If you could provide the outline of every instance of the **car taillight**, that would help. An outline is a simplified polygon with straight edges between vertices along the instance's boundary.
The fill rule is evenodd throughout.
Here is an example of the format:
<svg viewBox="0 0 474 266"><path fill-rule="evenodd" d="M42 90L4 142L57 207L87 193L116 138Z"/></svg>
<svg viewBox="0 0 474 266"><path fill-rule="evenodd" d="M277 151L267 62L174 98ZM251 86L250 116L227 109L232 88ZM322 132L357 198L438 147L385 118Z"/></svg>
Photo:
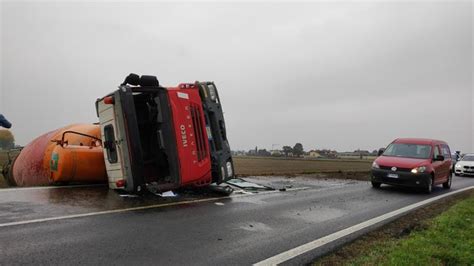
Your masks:
<svg viewBox="0 0 474 266"><path fill-rule="evenodd" d="M126 183L124 179L121 179L116 181L116 186L119 187L125 187L125 183Z"/></svg>
<svg viewBox="0 0 474 266"><path fill-rule="evenodd" d="M104 104L114 104L114 97L112 96L108 96L104 98Z"/></svg>

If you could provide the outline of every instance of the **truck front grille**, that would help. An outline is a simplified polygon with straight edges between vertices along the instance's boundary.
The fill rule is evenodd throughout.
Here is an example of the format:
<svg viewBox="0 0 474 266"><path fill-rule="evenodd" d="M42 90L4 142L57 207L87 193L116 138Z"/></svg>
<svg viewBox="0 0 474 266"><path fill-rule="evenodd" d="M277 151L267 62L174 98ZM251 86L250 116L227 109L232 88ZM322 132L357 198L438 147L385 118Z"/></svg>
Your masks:
<svg viewBox="0 0 474 266"><path fill-rule="evenodd" d="M200 106L195 104L191 104L190 108L193 126L194 134L196 142L196 149L198 160L199 162L203 160L207 157L208 154L206 142L207 140L205 135L204 132L202 116L202 112Z"/></svg>

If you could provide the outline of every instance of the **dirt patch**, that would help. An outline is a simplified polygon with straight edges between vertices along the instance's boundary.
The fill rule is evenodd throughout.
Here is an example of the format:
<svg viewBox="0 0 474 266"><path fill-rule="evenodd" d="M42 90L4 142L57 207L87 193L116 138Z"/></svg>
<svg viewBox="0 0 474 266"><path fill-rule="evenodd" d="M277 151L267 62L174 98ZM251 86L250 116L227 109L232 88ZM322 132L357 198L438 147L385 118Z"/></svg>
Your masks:
<svg viewBox="0 0 474 266"><path fill-rule="evenodd" d="M439 200L429 205L416 210L386 225L381 228L371 232L344 246L318 259L314 263L314 265L344 265L348 264L355 259L369 253L372 248L390 239L407 237L411 232L425 229L429 225L430 219L435 217L445 211L458 202L463 199L474 196L474 191L468 191L450 197Z"/></svg>
<svg viewBox="0 0 474 266"><path fill-rule="evenodd" d="M319 174L336 175L345 179L353 179L347 177L354 176L358 176L357 172L363 172L366 176L370 169L372 161L362 160L316 160L294 159L279 159L269 158L247 157L233 157L236 174L240 176L265 175L276 175L280 176L285 175L292 176L306 174L304 175Z"/></svg>
<svg viewBox="0 0 474 266"><path fill-rule="evenodd" d="M244 175L237 175L238 177L261 176L284 176L288 178L300 177L302 176L307 178L322 179L326 180L329 179L355 180L364 181L368 181L370 176L370 172L368 171L365 172L361 171L359 172L336 172L314 173L298 173L270 174L266 174Z"/></svg>

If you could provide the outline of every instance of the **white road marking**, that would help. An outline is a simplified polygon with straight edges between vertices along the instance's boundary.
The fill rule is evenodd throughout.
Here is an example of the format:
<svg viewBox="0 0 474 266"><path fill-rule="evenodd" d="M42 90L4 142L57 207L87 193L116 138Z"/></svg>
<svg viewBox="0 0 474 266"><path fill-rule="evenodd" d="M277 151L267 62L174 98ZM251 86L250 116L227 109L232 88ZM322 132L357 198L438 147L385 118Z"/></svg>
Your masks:
<svg viewBox="0 0 474 266"><path fill-rule="evenodd" d="M203 202L207 202L225 199L238 198L243 197L247 197L250 195L245 194L243 195L237 195L222 197L218 197L201 199L159 204L144 206L135 207L120 209L109 210L87 213L69 215L28 220L11 222L5 223L0 224L0 228L5 227L20 225L28 224L45 222L50 221L70 219L77 218L94 216L126 212L133 211L150 209L164 207L197 203ZM274 193L284 193L277 190L267 191L252 194L256 196ZM309 189L309 187L299 187L299 188L286 189L287 192L305 190Z"/></svg>
<svg viewBox="0 0 474 266"><path fill-rule="evenodd" d="M334 233L307 243L271 257L254 264L255 266L272 265L277 265L292 259L303 254L323 246L332 242L369 227L386 220L408 212L420 207L426 205L443 198L459 193L469 190L474 189L474 186L470 186L462 189L447 193L419 202L407 206L391 212L382 215L358 224Z"/></svg>

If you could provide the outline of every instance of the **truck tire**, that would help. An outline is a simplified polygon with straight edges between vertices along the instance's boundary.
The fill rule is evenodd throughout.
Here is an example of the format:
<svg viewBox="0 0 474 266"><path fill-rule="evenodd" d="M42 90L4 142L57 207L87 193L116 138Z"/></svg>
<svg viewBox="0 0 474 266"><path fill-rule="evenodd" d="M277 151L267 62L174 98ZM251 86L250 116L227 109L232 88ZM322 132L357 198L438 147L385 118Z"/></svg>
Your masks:
<svg viewBox="0 0 474 266"><path fill-rule="evenodd" d="M426 187L425 187L424 191L426 194L430 194L432 193L433 185L434 178L432 177L430 181Z"/></svg>

